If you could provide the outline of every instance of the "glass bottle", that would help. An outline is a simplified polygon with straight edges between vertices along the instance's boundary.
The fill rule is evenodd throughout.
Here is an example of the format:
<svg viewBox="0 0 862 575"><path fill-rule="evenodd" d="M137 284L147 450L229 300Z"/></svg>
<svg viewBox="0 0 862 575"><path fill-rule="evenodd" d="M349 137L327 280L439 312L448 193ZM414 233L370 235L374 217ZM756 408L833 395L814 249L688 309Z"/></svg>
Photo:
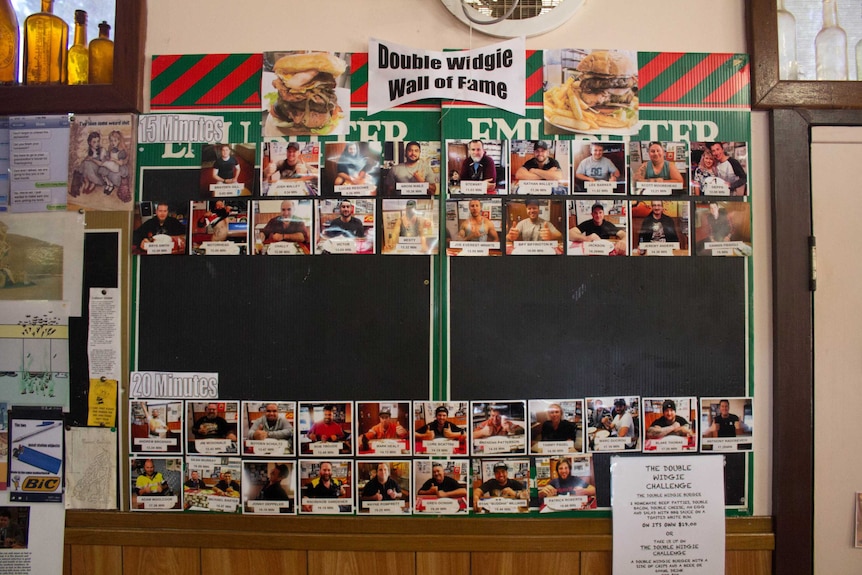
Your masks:
<svg viewBox="0 0 862 575"><path fill-rule="evenodd" d="M111 26L106 21L102 21L99 25L99 37L91 41L89 47L89 84L113 84L114 43L109 39Z"/></svg>
<svg viewBox="0 0 862 575"><path fill-rule="evenodd" d="M67 73L68 25L60 18L53 14L53 0L41 0L41 12L27 16L24 25L24 63L25 69L24 80L26 84L56 84L65 82Z"/></svg>
<svg viewBox="0 0 862 575"><path fill-rule="evenodd" d="M856 45L855 48L856 81L862 81L862 38Z"/></svg>
<svg viewBox="0 0 862 575"><path fill-rule="evenodd" d="M89 51L87 41L87 12L82 10L76 10L74 14L75 22L73 45L69 48L67 64L68 72L68 79L67 83L70 85L80 85L88 83L89 63Z"/></svg>
<svg viewBox="0 0 862 575"><path fill-rule="evenodd" d="M17 16L10 0L0 0L0 85L7 85L16 84L18 80L18 69L19 33Z"/></svg>
<svg viewBox="0 0 862 575"><path fill-rule="evenodd" d="M796 20L792 13L786 10L784 4L784 0L777 0L778 49L779 61L779 80L798 80L798 66L796 44Z"/></svg>
<svg viewBox="0 0 862 575"><path fill-rule="evenodd" d="M815 41L816 80L844 81L848 79L847 52L847 39L845 31L838 25L837 0L823 0L822 4L823 10L823 26L816 36Z"/></svg>

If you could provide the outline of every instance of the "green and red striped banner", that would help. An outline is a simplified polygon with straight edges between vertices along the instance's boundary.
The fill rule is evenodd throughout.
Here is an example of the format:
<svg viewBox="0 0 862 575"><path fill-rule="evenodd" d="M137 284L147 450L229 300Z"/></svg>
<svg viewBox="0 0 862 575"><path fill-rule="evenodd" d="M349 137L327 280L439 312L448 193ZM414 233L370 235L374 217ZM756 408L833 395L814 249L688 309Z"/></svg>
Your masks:
<svg viewBox="0 0 862 575"><path fill-rule="evenodd" d="M640 105L644 107L656 106L726 108L750 108L750 77L749 58L747 54L707 53L639 52L639 91Z"/></svg>
<svg viewBox="0 0 862 575"><path fill-rule="evenodd" d="M260 89L262 62L262 54L163 55L154 56L152 61L150 110L157 111L200 109L222 109L227 108L260 109Z"/></svg>

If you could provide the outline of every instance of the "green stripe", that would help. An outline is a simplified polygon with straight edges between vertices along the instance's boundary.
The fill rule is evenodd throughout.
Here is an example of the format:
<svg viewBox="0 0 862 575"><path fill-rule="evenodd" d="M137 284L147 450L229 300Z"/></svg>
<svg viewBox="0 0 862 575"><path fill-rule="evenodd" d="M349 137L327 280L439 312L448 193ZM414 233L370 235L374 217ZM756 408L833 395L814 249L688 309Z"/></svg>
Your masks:
<svg viewBox="0 0 862 575"><path fill-rule="evenodd" d="M248 55L232 55L219 64L186 90L174 101L173 105L177 106L186 107L194 106L200 98L224 81L224 78L247 60ZM256 81L257 89L260 90L260 71L252 76ZM231 102L228 101L225 94L220 101L220 104L241 103L242 100Z"/></svg>
<svg viewBox="0 0 862 575"><path fill-rule="evenodd" d="M361 66L355 70L351 69L350 74L350 79L352 88L354 91L358 88L368 83L368 64Z"/></svg>
<svg viewBox="0 0 862 575"><path fill-rule="evenodd" d="M178 59L155 78L151 79L151 99L154 99L169 86L173 83L192 66L201 60L203 56L199 55L185 55Z"/></svg>
<svg viewBox="0 0 862 575"><path fill-rule="evenodd" d="M244 82L239 85L222 99L222 103L226 105L243 105L246 100L252 95L260 92L261 86L261 74L253 74Z"/></svg>
<svg viewBox="0 0 862 575"><path fill-rule="evenodd" d="M226 76L249 59L251 55L245 54L235 54L229 56L202 77L193 85L188 87L171 103L176 106L185 107L193 106L201 97L223 81ZM192 56L183 56L151 82L152 98L156 98L159 94L168 88L193 67L201 62L207 56L196 55ZM242 87L247 84L255 87L238 99L228 97L235 94L236 90L225 95L220 102L225 105L240 104L252 93L260 89L260 72L252 75L249 81L243 83Z"/></svg>
<svg viewBox="0 0 862 575"><path fill-rule="evenodd" d="M654 101L656 97L666 90L705 58L707 54L685 54L655 78L647 86L640 86L639 96L641 103L650 103ZM654 52L653 56L659 55Z"/></svg>

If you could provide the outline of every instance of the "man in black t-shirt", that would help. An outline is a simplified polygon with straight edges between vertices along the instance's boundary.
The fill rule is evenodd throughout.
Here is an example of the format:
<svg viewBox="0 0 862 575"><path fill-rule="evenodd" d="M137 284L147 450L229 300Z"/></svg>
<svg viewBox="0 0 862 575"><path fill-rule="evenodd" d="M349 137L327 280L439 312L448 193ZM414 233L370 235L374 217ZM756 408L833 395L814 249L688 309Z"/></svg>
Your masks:
<svg viewBox="0 0 862 575"><path fill-rule="evenodd" d="M737 433L742 431L739 417L734 414L729 413L729 400L723 398L719 404L719 414L715 416L713 423L708 432L710 437L736 437Z"/></svg>
<svg viewBox="0 0 862 575"><path fill-rule="evenodd" d="M614 250L619 253L625 254L626 246L626 232L609 221L604 219L604 206L600 203L595 203L591 209L592 219L583 221L575 227L569 229L569 241L582 242L590 242L600 240L611 240L614 244Z"/></svg>

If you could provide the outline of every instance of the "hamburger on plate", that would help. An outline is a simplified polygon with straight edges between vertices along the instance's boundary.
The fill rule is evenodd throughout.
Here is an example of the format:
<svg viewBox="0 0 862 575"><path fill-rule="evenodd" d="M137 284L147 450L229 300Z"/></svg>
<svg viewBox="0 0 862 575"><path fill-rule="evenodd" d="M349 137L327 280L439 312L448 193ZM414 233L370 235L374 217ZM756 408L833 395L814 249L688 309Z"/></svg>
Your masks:
<svg viewBox="0 0 862 575"><path fill-rule="evenodd" d="M276 77L272 81L272 86L276 91L265 94L270 105L265 127L265 135L330 134L337 125L344 113L338 103L336 92L337 80L344 72L347 66L345 61L331 53L323 52L286 54L273 63L272 70Z"/></svg>
<svg viewBox="0 0 862 575"><path fill-rule="evenodd" d="M574 73L567 78L565 82L548 90L545 94L545 116L552 124L575 131L596 132L619 130L625 131L634 127L638 120L638 71L635 59L623 51L596 50L585 56L578 64Z"/></svg>

